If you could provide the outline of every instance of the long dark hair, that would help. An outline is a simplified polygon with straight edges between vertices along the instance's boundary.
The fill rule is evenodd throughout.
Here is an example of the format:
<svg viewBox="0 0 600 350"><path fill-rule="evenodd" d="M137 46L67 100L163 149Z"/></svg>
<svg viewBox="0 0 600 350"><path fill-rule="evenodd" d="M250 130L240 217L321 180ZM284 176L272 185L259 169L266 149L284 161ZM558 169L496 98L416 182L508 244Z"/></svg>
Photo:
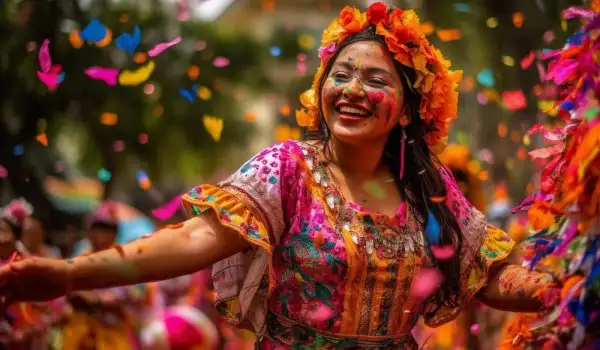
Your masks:
<svg viewBox="0 0 600 350"><path fill-rule="evenodd" d="M395 183L400 193L410 206L415 209L420 217L420 224L425 225L430 210L440 222L441 230L441 244L453 244L456 252L460 252L462 248L462 235L456 219L444 203L432 202L431 197L446 196L446 189L438 169L441 165L438 159L430 150L424 137L428 128L419 117L419 110L421 98L412 86L416 75L414 71L394 60L395 67L402 79L405 96L405 103L406 113L410 114L411 122L404 129L407 139L405 155L405 169L404 176L400 180L400 145L403 128L399 125L395 126L390 133L384 149L382 161L394 177ZM436 305L433 314L443 305L452 307L457 306L460 293L460 254L455 254L453 258L448 260L438 260L430 254L432 260L436 267L440 269L444 276L444 282L438 290L432 297ZM375 33L375 29L371 26L363 31L347 38L342 42L329 60L319 83L318 98L321 106L321 92L335 60L343 49L353 43L360 41L376 41L386 46L383 38ZM331 135L321 109L320 112L318 129L307 134L306 139L323 141L326 148Z"/></svg>

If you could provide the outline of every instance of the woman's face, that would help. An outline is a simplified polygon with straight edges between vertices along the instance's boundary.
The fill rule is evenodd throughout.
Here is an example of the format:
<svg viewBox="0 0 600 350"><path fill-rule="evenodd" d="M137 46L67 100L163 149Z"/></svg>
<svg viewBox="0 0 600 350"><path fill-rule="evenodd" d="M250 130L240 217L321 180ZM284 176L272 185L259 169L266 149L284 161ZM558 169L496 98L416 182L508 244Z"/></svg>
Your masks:
<svg viewBox="0 0 600 350"><path fill-rule="evenodd" d="M322 112L334 137L348 143L362 143L382 139L386 140L389 133L398 122L403 111L404 94L402 82L394 66L393 59L387 50L380 44L374 41L361 41L349 45L342 50L334 62L321 91Z"/></svg>

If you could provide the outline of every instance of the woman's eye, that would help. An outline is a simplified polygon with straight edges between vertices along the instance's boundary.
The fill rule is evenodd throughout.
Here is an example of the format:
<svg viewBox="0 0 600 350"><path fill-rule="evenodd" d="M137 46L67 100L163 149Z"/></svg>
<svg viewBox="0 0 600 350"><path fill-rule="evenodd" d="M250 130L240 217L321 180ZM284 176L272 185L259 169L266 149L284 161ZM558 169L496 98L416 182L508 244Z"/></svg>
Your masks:
<svg viewBox="0 0 600 350"><path fill-rule="evenodd" d="M370 82L369 83L376 86L383 86L387 85L386 81L385 81L381 79L372 79L368 81Z"/></svg>
<svg viewBox="0 0 600 350"><path fill-rule="evenodd" d="M341 81L345 80L349 78L349 76L348 74L339 72L334 74L333 77L336 80Z"/></svg>

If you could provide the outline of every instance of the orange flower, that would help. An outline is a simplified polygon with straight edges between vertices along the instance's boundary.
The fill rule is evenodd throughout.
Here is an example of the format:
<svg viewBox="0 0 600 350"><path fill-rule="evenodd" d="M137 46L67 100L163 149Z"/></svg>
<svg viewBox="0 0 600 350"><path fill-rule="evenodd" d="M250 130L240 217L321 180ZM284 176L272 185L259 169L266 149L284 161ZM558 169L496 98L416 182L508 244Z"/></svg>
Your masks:
<svg viewBox="0 0 600 350"><path fill-rule="evenodd" d="M387 13L387 5L383 3L379 2L377 2L370 5L367 11L367 18L370 23L375 25L382 21L387 21L388 18Z"/></svg>
<svg viewBox="0 0 600 350"><path fill-rule="evenodd" d="M361 13L358 9L347 6L340 12L340 16L338 21L340 26L350 33L356 33L360 32L363 28L363 26L366 22L366 15Z"/></svg>

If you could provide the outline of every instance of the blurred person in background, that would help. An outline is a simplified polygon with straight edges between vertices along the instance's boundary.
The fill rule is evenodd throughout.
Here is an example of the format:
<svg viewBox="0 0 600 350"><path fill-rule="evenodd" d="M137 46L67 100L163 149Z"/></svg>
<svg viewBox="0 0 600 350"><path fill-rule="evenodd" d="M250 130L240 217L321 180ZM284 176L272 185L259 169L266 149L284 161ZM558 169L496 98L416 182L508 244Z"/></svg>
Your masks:
<svg viewBox="0 0 600 350"><path fill-rule="evenodd" d="M130 350L137 349L139 345L137 333L140 326L143 313L149 306L149 289L147 284L70 293L66 297L73 310L62 330L61 346L65 350L79 350L83 349L106 350ZM87 223L86 236L90 249L82 254L86 255L107 250L114 246L117 235L117 228L118 224L111 205L100 205L98 209L92 213Z"/></svg>
<svg viewBox="0 0 600 350"><path fill-rule="evenodd" d="M61 253L58 247L49 244L49 238L47 235L44 225L44 219L34 209L33 213L26 218L23 223L22 234L20 242L21 242L24 252L28 255L52 258L61 258Z"/></svg>
<svg viewBox="0 0 600 350"><path fill-rule="evenodd" d="M312 127L308 141L287 141L264 149L219 185L200 185L183 196L189 220L123 246L67 261L40 258L20 261L0 269L0 300L43 300L62 295L70 289L85 290L174 278L212 267L217 309L233 326L252 330L257 336L258 349L329 348L391 348L418 349L418 345L410 332L422 316L427 325L436 327L455 319L475 298L495 308L518 311L537 311L545 308L537 294L556 293L551 276L509 264L505 260L515 244L503 230L488 225L484 215L467 201L450 172L433 155L447 137L450 121L456 117L458 96L455 90L461 73L449 70L450 64L426 39L415 11L389 7L381 2L370 5L366 13L346 6L325 31L320 52L321 62L312 89L301 96L305 108L296 115L301 125Z"/></svg>

